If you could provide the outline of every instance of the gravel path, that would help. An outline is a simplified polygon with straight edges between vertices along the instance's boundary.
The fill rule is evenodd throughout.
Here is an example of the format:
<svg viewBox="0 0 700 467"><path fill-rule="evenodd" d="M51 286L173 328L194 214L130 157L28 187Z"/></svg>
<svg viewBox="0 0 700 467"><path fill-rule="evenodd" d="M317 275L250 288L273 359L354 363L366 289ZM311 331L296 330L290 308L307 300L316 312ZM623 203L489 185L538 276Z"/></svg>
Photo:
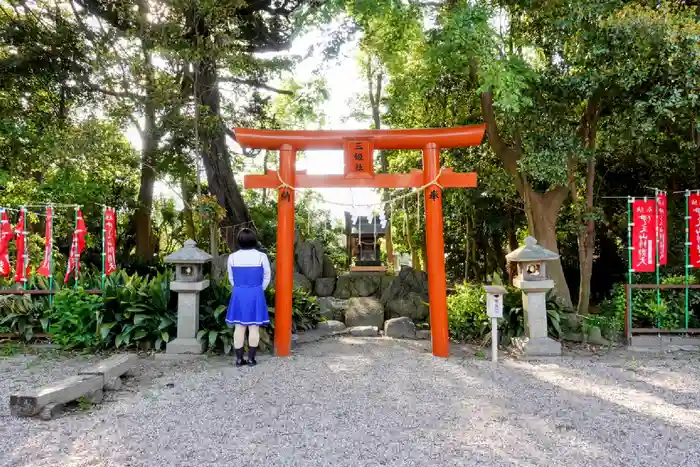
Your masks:
<svg viewBox="0 0 700 467"><path fill-rule="evenodd" d="M696 354L665 355L663 359L627 354L536 362L505 361L495 367L490 362L458 358L439 360L411 344L384 339L343 338L305 345L290 359L261 358L258 368L234 369L227 360L214 358L181 364L146 360L141 381L133 381L98 408L48 422L12 418L6 404L12 391L74 372L73 367L85 365L85 359L55 361L22 357L0 358L0 466L307 466L486 466L700 466L700 357Z"/></svg>

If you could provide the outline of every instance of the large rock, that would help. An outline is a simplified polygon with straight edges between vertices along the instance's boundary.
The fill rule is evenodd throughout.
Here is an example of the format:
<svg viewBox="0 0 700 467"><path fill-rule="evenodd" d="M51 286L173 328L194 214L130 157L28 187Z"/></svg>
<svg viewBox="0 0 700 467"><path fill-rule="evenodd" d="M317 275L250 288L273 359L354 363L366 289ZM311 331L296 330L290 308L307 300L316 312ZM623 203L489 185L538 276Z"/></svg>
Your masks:
<svg viewBox="0 0 700 467"><path fill-rule="evenodd" d="M312 284L310 280L300 273L295 272L293 275L293 289L300 289L307 293L311 293L312 289Z"/></svg>
<svg viewBox="0 0 700 467"><path fill-rule="evenodd" d="M562 313L560 321L565 329L573 333L579 333L582 329L582 317L576 313Z"/></svg>
<svg viewBox="0 0 700 467"><path fill-rule="evenodd" d="M391 283L381 296L381 301L385 304L392 300L399 298L407 297L410 292L414 292L420 296L426 301L428 301L428 278L426 273L422 271L416 271L412 268L408 266L403 266L397 277Z"/></svg>
<svg viewBox="0 0 700 467"><path fill-rule="evenodd" d="M336 268L330 258L326 255L324 255L323 258L322 278L331 278L335 279L337 276Z"/></svg>
<svg viewBox="0 0 700 467"><path fill-rule="evenodd" d="M316 296L321 297L327 297L332 296L335 289L336 280L334 277L326 278L322 278L317 279L314 283L314 292Z"/></svg>
<svg viewBox="0 0 700 467"><path fill-rule="evenodd" d="M606 346L610 345L610 341L602 337L601 328L594 326L587 329L586 333L584 335L584 342L589 343L595 345Z"/></svg>
<svg viewBox="0 0 700 467"><path fill-rule="evenodd" d="M414 321L423 321L427 319L429 315L429 307L424 300L422 296L415 292L409 292L405 297L401 297L390 300L385 304L388 318L407 317Z"/></svg>
<svg viewBox="0 0 700 467"><path fill-rule="evenodd" d="M349 300L338 299L334 297L319 297L317 301L320 308L321 315L329 320L345 321L345 313L349 304Z"/></svg>
<svg viewBox="0 0 700 467"><path fill-rule="evenodd" d="M397 277L393 275L382 275L380 281L380 285L378 295L381 297L391 286L396 279L397 281Z"/></svg>
<svg viewBox="0 0 700 467"><path fill-rule="evenodd" d="M336 298L348 299L352 297L366 297L374 295L378 293L381 282L381 275L371 275L348 274L338 277L334 294Z"/></svg>
<svg viewBox="0 0 700 467"><path fill-rule="evenodd" d="M326 331L330 333L341 332L345 330L346 326L342 322L334 320L327 320L317 324L317 330Z"/></svg>
<svg viewBox="0 0 700 467"><path fill-rule="evenodd" d="M318 241L313 241L311 242L300 242L295 249L296 262L301 273L310 280L314 281L322 276L324 265L324 246Z"/></svg>
<svg viewBox="0 0 700 467"><path fill-rule="evenodd" d="M415 338L416 334L415 326L409 317L400 317L387 320L384 324L384 335L388 337L401 338Z"/></svg>
<svg viewBox="0 0 700 467"><path fill-rule="evenodd" d="M348 307L345 313L345 323L347 327L368 326L374 326L378 328L382 328L384 321L384 309L381 303L378 299L369 297L353 297L348 300Z"/></svg>
<svg viewBox="0 0 700 467"><path fill-rule="evenodd" d="M356 326L348 329L351 336L358 337L377 337L379 329L375 326Z"/></svg>

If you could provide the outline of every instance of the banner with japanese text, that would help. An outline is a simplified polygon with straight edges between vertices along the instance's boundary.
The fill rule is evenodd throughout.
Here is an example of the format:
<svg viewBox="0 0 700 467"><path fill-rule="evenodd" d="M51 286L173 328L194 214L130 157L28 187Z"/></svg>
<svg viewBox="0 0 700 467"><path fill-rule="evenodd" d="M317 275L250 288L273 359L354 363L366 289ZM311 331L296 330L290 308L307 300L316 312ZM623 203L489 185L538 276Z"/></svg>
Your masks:
<svg viewBox="0 0 700 467"><path fill-rule="evenodd" d="M657 216L658 238L658 255L659 265L666 265L667 263L668 250L667 241L667 196L664 192L657 194L657 210L658 218Z"/></svg>
<svg viewBox="0 0 700 467"><path fill-rule="evenodd" d="M79 274L80 256L85 247L85 237L87 233L86 227L80 208L77 212L76 227L72 238L67 271L63 282L68 282L70 277L71 273L75 273L76 279Z"/></svg>
<svg viewBox="0 0 700 467"><path fill-rule="evenodd" d="M651 200L635 200L632 204L632 210L633 214L632 219L633 226L632 233L632 268L634 272L655 272L656 238L656 204L654 200Z"/></svg>
<svg viewBox="0 0 700 467"><path fill-rule="evenodd" d="M7 210L3 210L0 219L0 276L7 277L11 274L11 267L9 255L9 246L14 234L10 222Z"/></svg>
<svg viewBox="0 0 700 467"><path fill-rule="evenodd" d="M53 211L51 207L46 208L45 244L45 250L43 259L41 264L37 271L37 274L47 277L51 276L52 262L52 256L53 240L52 236L53 228Z"/></svg>
<svg viewBox="0 0 700 467"><path fill-rule="evenodd" d="M107 208L105 211L105 224L104 228L105 242L105 275L109 275L117 269L116 260L116 224L117 222L115 209L111 208Z"/></svg>
<svg viewBox="0 0 700 467"><path fill-rule="evenodd" d="M689 195L689 219L688 223L689 233L690 253L689 257L691 267L696 268L700 268L700 194L695 193Z"/></svg>
<svg viewBox="0 0 700 467"><path fill-rule="evenodd" d="M29 261L27 247L27 232L25 229L26 213L24 209L20 211L19 218L14 230L17 255L17 260L15 270L14 282L26 282L28 277L29 267Z"/></svg>

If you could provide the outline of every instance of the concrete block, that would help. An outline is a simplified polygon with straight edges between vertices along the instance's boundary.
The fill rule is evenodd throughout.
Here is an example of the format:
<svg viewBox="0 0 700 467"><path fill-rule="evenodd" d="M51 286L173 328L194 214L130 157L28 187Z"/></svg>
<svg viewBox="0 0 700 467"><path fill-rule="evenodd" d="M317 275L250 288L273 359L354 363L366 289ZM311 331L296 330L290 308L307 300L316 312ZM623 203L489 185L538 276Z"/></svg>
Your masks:
<svg viewBox="0 0 700 467"><path fill-rule="evenodd" d="M668 346L700 346L700 338L696 337L691 337L672 335L663 335L661 336L648 334L646 335L636 335L631 337L631 345L638 348L655 348L664 347L664 351Z"/></svg>
<svg viewBox="0 0 700 467"><path fill-rule="evenodd" d="M64 404L60 403L50 403L44 407L40 412L39 417L43 420L47 421L55 418L61 415L64 408Z"/></svg>
<svg viewBox="0 0 700 467"><path fill-rule="evenodd" d="M62 380L55 383L36 390L29 391L25 394L11 395L10 400L10 411L13 416L34 416L40 413L43 408L50 404L63 404L67 402L73 401L102 389L104 381L102 375L76 375Z"/></svg>
<svg viewBox="0 0 700 467"><path fill-rule="evenodd" d="M171 341L166 344L166 354L200 354L204 353L206 346L206 342L193 338L183 338L179 337Z"/></svg>
<svg viewBox="0 0 700 467"><path fill-rule="evenodd" d="M102 402L104 396L104 392L102 388L92 391L84 396L83 397L83 398L86 402L94 404L98 404Z"/></svg>
<svg viewBox="0 0 700 467"><path fill-rule="evenodd" d="M79 371L78 375L101 375L104 379L104 384L111 383L129 371L133 367L138 365L138 356L131 354L118 354L102 360L96 364Z"/></svg>
<svg viewBox="0 0 700 467"><path fill-rule="evenodd" d="M105 380L104 387L105 390L111 391L115 391L120 389L122 385L122 382L120 377L116 377L111 380Z"/></svg>
<svg viewBox="0 0 700 467"><path fill-rule="evenodd" d="M199 331L199 313L200 297L198 293L178 293L178 300L177 323L177 339L194 339Z"/></svg>
<svg viewBox="0 0 700 467"><path fill-rule="evenodd" d="M211 281L207 280L203 280L205 281L193 282L174 281L170 283L170 290L178 293L183 292L187 294L188 292L191 293L200 292L209 287Z"/></svg>

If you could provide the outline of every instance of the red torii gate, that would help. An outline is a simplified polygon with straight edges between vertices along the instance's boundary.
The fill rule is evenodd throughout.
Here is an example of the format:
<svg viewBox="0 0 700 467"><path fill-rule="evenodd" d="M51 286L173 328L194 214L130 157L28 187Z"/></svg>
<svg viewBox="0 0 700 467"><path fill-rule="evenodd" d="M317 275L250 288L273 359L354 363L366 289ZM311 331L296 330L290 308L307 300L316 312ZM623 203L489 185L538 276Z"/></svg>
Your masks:
<svg viewBox="0 0 700 467"><path fill-rule="evenodd" d="M278 190L278 218L276 275L275 332L274 340L276 356L289 356L291 347L293 275L294 251L294 188L368 187L373 188L425 188L425 204L427 261L430 308L430 322L433 356L448 357L449 349L442 205L441 194L443 188L477 187L477 173L456 173L449 169L440 169L440 149L480 145L486 125L474 125L454 128L399 130L303 131L265 130L234 128L237 141L242 147L255 149L280 150L279 171L269 171L262 175L245 175L244 188L266 188ZM335 150L345 150L345 175L310 175L303 171L296 172L296 150ZM373 154L373 150L421 149L423 153L423 171L415 170L406 174L374 174Z"/></svg>

